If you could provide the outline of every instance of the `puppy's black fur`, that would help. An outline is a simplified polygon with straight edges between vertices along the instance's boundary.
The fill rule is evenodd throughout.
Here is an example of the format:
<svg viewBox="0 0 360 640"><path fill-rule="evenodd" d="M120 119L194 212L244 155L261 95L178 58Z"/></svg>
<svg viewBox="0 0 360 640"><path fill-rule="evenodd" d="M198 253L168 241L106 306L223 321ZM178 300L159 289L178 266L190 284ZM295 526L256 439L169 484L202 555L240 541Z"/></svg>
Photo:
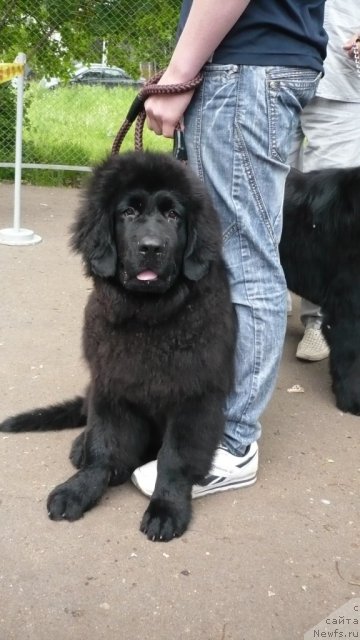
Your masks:
<svg viewBox="0 0 360 640"><path fill-rule="evenodd" d="M236 330L226 271L221 254L221 232L216 214L200 181L182 164L165 155L134 152L110 158L95 170L72 231L72 247L83 256L87 275L92 278L94 286L86 308L83 336L84 353L90 369L90 384L86 397L9 418L0 427L1 431L17 431L55 429L85 425L85 430L74 442L70 458L80 471L51 492L48 499L49 518L75 520L97 503L109 485L126 482L136 467L158 456L158 474L155 490L141 523L141 530L151 539L166 541L185 532L191 516L191 489L207 472L224 427L223 405L233 381L233 358Z"/></svg>
<svg viewBox="0 0 360 640"><path fill-rule="evenodd" d="M360 416L360 167L345 169L331 169L301 173L291 169L286 185L283 230L280 246L280 256L289 289L321 306L324 315L322 329L330 348L330 370L332 378L332 386L338 408Z"/></svg>

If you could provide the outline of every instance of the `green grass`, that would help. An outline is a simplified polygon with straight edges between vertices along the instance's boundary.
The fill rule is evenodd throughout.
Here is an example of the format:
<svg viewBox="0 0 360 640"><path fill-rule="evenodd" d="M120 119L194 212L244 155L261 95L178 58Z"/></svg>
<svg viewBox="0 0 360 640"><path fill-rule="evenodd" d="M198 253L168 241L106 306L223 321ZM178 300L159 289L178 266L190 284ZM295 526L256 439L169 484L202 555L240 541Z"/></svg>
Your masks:
<svg viewBox="0 0 360 640"><path fill-rule="evenodd" d="M119 88L107 89L103 87L61 87L54 90L46 90L34 85L29 87L26 93L26 115L23 136L23 162L91 166L102 160L110 151L114 138L124 119L137 91L129 88ZM84 174L67 171L39 170L23 170L23 177L26 182L45 185L78 184L84 178ZM156 151L171 151L172 142L150 132L144 127L144 147ZM134 124L123 143L121 151L134 149ZM5 177L1 170L0 177Z"/></svg>

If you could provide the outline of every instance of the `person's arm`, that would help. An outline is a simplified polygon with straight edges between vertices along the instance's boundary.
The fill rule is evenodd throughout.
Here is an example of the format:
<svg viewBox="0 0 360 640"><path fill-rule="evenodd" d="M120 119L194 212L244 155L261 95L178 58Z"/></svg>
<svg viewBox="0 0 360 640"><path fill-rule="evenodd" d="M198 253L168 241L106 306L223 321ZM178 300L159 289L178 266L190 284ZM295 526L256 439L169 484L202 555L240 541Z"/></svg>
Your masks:
<svg viewBox="0 0 360 640"><path fill-rule="evenodd" d="M249 4L250 0L194 0L187 20L168 66L161 79L159 84L179 84L193 79L198 73L233 26ZM172 137L177 124L181 119L193 95L193 90L185 94L170 96L154 96L147 99L145 105L148 126L152 130L167 137Z"/></svg>

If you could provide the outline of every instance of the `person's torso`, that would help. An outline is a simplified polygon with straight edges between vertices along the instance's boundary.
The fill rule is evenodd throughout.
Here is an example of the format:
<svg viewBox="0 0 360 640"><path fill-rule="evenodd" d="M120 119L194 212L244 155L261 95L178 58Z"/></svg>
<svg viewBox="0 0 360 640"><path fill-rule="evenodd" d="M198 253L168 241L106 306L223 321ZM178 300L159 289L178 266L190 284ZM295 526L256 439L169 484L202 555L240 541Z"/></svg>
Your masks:
<svg viewBox="0 0 360 640"><path fill-rule="evenodd" d="M265 66L294 66L311 68L318 71L322 71L322 62L325 57L327 38L326 33L323 28L324 6L325 0L251 0L245 11L215 51L211 61L218 64L239 64ZM191 6L192 0L184 0L180 18L179 31L183 28ZM204 16L204 30L206 27L206 16Z"/></svg>

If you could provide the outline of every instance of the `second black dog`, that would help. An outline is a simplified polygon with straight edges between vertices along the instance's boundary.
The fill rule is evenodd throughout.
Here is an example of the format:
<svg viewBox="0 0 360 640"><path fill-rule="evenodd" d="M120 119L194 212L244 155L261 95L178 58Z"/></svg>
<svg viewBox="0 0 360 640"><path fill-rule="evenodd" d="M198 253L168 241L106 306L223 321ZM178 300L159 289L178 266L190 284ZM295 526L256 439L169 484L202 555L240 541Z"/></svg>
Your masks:
<svg viewBox="0 0 360 640"><path fill-rule="evenodd" d="M330 348L330 370L332 378L332 386L338 408L360 416L360 167L345 169L331 169L302 173L292 170L287 178L284 209L284 224L280 247L280 255L289 290L321 306L323 313L323 332Z"/></svg>

